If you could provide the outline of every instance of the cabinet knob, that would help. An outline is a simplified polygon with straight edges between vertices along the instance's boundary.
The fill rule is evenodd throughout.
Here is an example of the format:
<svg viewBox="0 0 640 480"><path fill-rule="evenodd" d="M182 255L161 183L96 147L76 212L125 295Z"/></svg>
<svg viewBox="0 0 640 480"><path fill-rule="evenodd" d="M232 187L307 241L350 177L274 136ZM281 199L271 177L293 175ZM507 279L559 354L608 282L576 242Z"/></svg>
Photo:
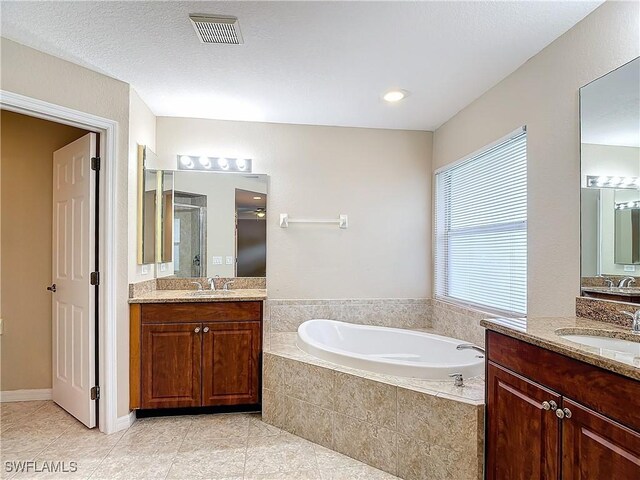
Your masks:
<svg viewBox="0 0 640 480"><path fill-rule="evenodd" d="M555 412L556 416L560 419L563 419L565 416L565 412L563 410L559 409L558 408Z"/></svg>
<svg viewBox="0 0 640 480"><path fill-rule="evenodd" d="M556 411L557 407L557 405L555 401L551 400L552 401L546 401L542 402L542 407L545 411L546 410Z"/></svg>
<svg viewBox="0 0 640 480"><path fill-rule="evenodd" d="M568 408L564 408L563 410L565 418L567 418L568 419L572 417L572 413Z"/></svg>
<svg viewBox="0 0 640 480"><path fill-rule="evenodd" d="M204 334L205 333L209 332L209 327L204 327L203 330Z"/></svg>
<svg viewBox="0 0 640 480"><path fill-rule="evenodd" d="M195 332L196 334L200 332L200 327L196 327L194 330L194 334Z"/></svg>

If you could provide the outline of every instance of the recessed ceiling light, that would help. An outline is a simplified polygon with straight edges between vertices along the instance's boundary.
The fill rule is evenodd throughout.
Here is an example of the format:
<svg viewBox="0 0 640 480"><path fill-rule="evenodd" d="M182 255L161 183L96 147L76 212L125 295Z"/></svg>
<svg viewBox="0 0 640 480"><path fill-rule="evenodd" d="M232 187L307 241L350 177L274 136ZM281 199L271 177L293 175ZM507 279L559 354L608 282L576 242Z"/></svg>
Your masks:
<svg viewBox="0 0 640 480"><path fill-rule="evenodd" d="M384 94L383 99L388 102L392 103L397 102L403 99L407 96L407 92L403 90L391 90Z"/></svg>
<svg viewBox="0 0 640 480"><path fill-rule="evenodd" d="M263 198L260 196L254 196L253 199L256 200L260 200Z"/></svg>

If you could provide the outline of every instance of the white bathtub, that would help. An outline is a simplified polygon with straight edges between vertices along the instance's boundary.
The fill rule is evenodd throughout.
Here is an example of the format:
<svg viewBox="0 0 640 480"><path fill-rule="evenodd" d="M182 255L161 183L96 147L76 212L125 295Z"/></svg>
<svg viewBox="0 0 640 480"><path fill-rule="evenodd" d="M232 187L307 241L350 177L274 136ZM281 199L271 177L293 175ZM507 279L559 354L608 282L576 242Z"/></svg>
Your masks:
<svg viewBox="0 0 640 480"><path fill-rule="evenodd" d="M333 320L315 319L304 322L298 329L297 340L298 347L309 354L336 364L384 374L435 380L449 379L449 374L462 373L465 378L484 374L484 358L479 358L480 353L473 350L457 350L456 346L467 342L448 337L402 329L372 326L358 325Z"/></svg>

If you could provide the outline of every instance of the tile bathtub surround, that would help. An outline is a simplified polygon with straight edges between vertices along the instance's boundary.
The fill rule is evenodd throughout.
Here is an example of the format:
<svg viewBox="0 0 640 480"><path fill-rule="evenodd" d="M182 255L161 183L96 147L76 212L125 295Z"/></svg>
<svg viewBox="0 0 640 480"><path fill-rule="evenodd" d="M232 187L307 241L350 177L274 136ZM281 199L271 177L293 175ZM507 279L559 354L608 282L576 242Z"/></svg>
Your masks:
<svg viewBox="0 0 640 480"><path fill-rule="evenodd" d="M485 329L480 326L480 321L487 318L493 318L497 315L495 315L435 299L432 299L432 328L434 333L458 339L484 347L485 337Z"/></svg>
<svg viewBox="0 0 640 480"><path fill-rule="evenodd" d="M1 403L2 427L0 438L2 442L2 478L24 479L55 478L112 479L150 478L230 480L357 480L392 480L396 477L267 424L257 414L235 414L157 417L137 420L128 430L107 436L95 429L89 430L51 401ZM7 472L5 462L35 460L41 467L44 462L64 462L68 469L72 461L77 463L77 472L61 474L41 472Z"/></svg>
<svg viewBox="0 0 640 480"><path fill-rule="evenodd" d="M480 379L466 379L466 387L455 387L452 382L429 381L376 374L334 365L307 355L292 344L295 333L272 334L271 352L264 352L263 395L263 420L267 422L375 467L408 480L431 478L464 480L482 478L482 457L484 382Z"/></svg>
<svg viewBox="0 0 640 480"><path fill-rule="evenodd" d="M328 300L268 300L270 332L276 333L296 331L299 325L305 321L316 318L344 321L349 323L404 328L430 328L431 299L332 299Z"/></svg>
<svg viewBox="0 0 640 480"><path fill-rule="evenodd" d="M591 319L627 328L631 328L632 324L632 319L623 313L623 311L634 312L640 308L640 305L636 304L585 297L576 297L576 316L578 317Z"/></svg>

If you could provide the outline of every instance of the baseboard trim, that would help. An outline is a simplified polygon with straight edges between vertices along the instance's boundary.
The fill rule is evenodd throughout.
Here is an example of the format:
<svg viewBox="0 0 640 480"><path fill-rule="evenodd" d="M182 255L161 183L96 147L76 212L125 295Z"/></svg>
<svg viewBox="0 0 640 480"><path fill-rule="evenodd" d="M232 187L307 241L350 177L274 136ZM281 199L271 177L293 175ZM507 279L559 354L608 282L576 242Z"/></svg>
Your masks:
<svg viewBox="0 0 640 480"><path fill-rule="evenodd" d="M115 432L129 428L135 422L136 418L135 411L131 411L128 415L122 416L117 419L115 426Z"/></svg>
<svg viewBox="0 0 640 480"><path fill-rule="evenodd" d="M41 400L52 400L52 389L21 389L23 390L1 391L0 394L0 403L10 402L32 401Z"/></svg>

